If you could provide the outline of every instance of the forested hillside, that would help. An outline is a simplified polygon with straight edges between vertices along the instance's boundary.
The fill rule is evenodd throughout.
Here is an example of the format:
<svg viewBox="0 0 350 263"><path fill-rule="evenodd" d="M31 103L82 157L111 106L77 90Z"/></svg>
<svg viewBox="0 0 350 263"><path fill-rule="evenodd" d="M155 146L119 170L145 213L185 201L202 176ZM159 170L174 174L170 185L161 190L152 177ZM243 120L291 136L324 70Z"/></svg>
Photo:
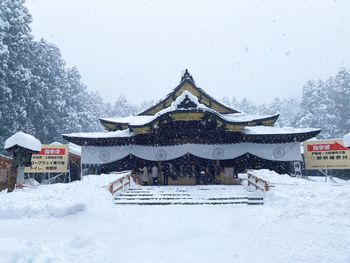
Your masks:
<svg viewBox="0 0 350 263"><path fill-rule="evenodd" d="M46 42L45 40L35 41L32 36L30 27L31 17L24 5L24 0L1 0L0 5L0 54L1 58L0 71L0 117L1 121L0 130L0 144L8 137L15 132L21 130L34 135L44 142L51 142L57 140L62 140L61 133L64 132L101 129L96 119L106 110L99 95L88 91L82 83L78 70L74 68L67 68L58 48L54 45Z"/></svg>
<svg viewBox="0 0 350 263"><path fill-rule="evenodd" d="M126 115L130 113L134 113L139 110L136 106L130 105L122 95L114 105L105 104L98 93L88 91L85 85L81 82L81 77L77 69L67 67L58 47L43 40L35 41L31 31L30 24L33 19L24 5L24 0L1 0L0 5L0 142L1 150L5 139L14 133L21 130L33 135L45 143L56 141L62 141L61 133L85 131L97 131L102 129L97 118L104 116Z"/></svg>

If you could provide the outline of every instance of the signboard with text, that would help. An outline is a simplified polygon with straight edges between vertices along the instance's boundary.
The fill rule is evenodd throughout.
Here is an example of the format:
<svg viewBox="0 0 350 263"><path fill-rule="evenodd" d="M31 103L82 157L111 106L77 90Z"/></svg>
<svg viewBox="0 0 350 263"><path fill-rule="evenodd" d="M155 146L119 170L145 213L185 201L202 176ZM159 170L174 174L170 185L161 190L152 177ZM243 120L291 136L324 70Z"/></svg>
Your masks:
<svg viewBox="0 0 350 263"><path fill-rule="evenodd" d="M37 154L32 154L32 163L31 167L25 167L25 173L63 173L67 172L68 166L68 155L69 151L67 145L42 145L41 151Z"/></svg>
<svg viewBox="0 0 350 263"><path fill-rule="evenodd" d="M324 140L320 141L308 141L304 142L304 148L305 166L306 170L321 170L344 169L350 169L350 150L344 146L342 140Z"/></svg>

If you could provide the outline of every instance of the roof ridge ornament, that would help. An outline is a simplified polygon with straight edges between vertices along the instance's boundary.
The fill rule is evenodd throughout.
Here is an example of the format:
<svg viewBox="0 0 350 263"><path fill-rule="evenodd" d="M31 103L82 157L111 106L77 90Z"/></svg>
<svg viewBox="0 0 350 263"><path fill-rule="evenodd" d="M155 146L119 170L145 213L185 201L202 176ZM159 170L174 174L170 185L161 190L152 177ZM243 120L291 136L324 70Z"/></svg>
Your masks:
<svg viewBox="0 0 350 263"><path fill-rule="evenodd" d="M181 78L181 82L183 82L185 80L189 80L194 83L195 83L193 78L192 76L188 71L188 69L185 69L185 71L182 76Z"/></svg>
<svg viewBox="0 0 350 263"><path fill-rule="evenodd" d="M198 105L190 99L188 95L186 93L185 97L180 104L177 105L177 109L182 109L180 108L184 109L197 108Z"/></svg>

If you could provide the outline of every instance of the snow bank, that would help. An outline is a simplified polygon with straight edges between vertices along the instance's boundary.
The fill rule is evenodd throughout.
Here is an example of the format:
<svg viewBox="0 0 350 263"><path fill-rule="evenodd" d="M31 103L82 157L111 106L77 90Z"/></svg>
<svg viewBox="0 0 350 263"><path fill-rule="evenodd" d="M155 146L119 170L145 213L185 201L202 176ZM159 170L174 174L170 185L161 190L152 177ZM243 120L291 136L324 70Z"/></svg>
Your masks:
<svg viewBox="0 0 350 263"><path fill-rule="evenodd" d="M111 203L111 195L106 189L109 183L123 176L125 174L111 174L98 176L92 175L84 177L83 181L78 181L68 184L41 185L37 187L24 188L23 190L17 190L12 193L7 193L3 190L0 194L0 219L31 218L45 218L52 217L61 218L82 212L88 209L89 206L96 204L96 198L102 198L101 203Z"/></svg>
<svg viewBox="0 0 350 263"><path fill-rule="evenodd" d="M261 206L229 205L217 206L118 206L114 204L111 194L104 188L112 181L123 175L86 176L83 181L65 185L48 185L7 194L0 193L0 207L9 202L7 195L17 200L12 206L19 207L22 202L38 204L34 196L41 195L41 201L48 205L62 197L64 205L83 204L86 208L72 216L35 218L24 217L10 220L0 218L0 262L129 262L159 262L166 263L185 262L256 263L265 262L278 263L309 262L326 263L330 262L345 263L350 262L349 248L350 240L350 184L332 184L282 176L266 170L256 172L262 177L275 181L275 187L265 194L265 204Z"/></svg>
<svg viewBox="0 0 350 263"><path fill-rule="evenodd" d="M36 262L40 263L47 262L59 262L59 258L54 251L46 247L44 244L27 240L17 239L12 238L10 239L0 239L0 256L1 262L13 262L24 263L31 262L36 263Z"/></svg>
<svg viewBox="0 0 350 263"><path fill-rule="evenodd" d="M259 170L253 170L252 173L254 175L273 184L290 184L294 185L295 184L301 184L308 183L308 181L294 177L292 177L287 174L279 174L274 171L271 171L266 169L263 169Z"/></svg>
<svg viewBox="0 0 350 263"><path fill-rule="evenodd" d="M22 132L17 132L17 133L10 137L5 141L5 150L15 146L19 146L24 148L29 149L33 151L40 151L41 149L41 142L37 139L30 135Z"/></svg>
<svg viewBox="0 0 350 263"><path fill-rule="evenodd" d="M285 174L281 175L269 170L254 170L253 174L271 183L273 187L265 195L265 205L275 211L279 211L281 218L292 218L299 217L320 222L332 224L339 224L339 226L346 226L349 230L350 226L350 217L349 213L350 209L350 185L349 181L339 179L335 177L335 182L325 182L324 177L319 177L317 181L313 178L307 179L291 177Z"/></svg>
<svg viewBox="0 0 350 263"><path fill-rule="evenodd" d="M276 211L279 211L279 217L291 219L298 218L307 220L310 222L317 222L327 227L331 225L342 228L346 231L350 231L350 217L349 213L350 209L350 184L333 184L322 182L309 182L308 183L291 185L275 185L271 192L268 192L265 197L266 202L265 204Z"/></svg>

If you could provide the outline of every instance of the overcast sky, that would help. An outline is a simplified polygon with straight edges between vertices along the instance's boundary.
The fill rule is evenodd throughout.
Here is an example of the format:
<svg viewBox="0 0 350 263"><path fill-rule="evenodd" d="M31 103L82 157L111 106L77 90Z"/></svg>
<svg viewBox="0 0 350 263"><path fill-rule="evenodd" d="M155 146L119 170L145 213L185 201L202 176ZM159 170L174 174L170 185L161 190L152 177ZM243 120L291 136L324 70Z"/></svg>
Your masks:
<svg viewBox="0 0 350 263"><path fill-rule="evenodd" d="M110 0L27 0L27 5L33 17L32 30L37 39L42 37L58 46L69 66L77 66L88 89L99 91L104 99L111 102L123 93L132 103L139 103L144 100L159 100L178 84L183 70L187 67L199 86L215 97L234 96L239 99L246 97L257 103L268 102L277 97L300 96L303 84L310 79L326 78L336 73L340 67L350 68L350 0L230 0L224 1L184 0L168 1L160 0L128 1Z"/></svg>

